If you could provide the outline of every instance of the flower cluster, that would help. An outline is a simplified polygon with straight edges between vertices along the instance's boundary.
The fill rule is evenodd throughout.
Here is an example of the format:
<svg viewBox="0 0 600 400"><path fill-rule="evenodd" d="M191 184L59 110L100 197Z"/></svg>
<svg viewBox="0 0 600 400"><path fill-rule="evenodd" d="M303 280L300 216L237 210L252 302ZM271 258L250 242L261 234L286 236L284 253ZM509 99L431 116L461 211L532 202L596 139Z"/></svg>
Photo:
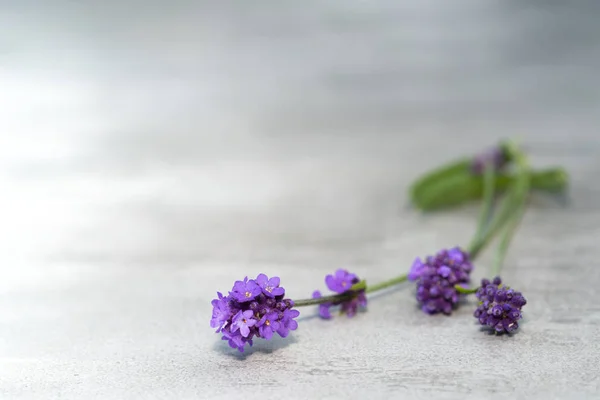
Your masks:
<svg viewBox="0 0 600 400"><path fill-rule="evenodd" d="M416 298L420 305L423 312L430 314L443 313L449 315L457 304L459 300L460 296L459 292L455 289L455 285L459 285L468 284L470 280L469 275L473 268L467 253L457 247L449 250L441 250L434 256L427 257L424 262L417 258L414 262L408 276L409 281L417 281L417 289Z"/></svg>
<svg viewBox="0 0 600 400"><path fill-rule="evenodd" d="M508 155L505 149L501 146L497 146L481 153L474 157L471 164L471 171L475 174L482 174L484 171L487 164L491 163L493 168L497 171L503 168L509 161Z"/></svg>
<svg viewBox="0 0 600 400"><path fill-rule="evenodd" d="M488 279L481 280L481 286L476 293L476 297L480 300L479 305L473 315L479 320L480 324L494 329L498 333L511 333L518 329L519 325L517 321L522 318L521 309L526 303L526 300L521 293L503 285L500 277L495 277L491 283Z"/></svg>
<svg viewBox="0 0 600 400"><path fill-rule="evenodd" d="M353 317L356 313L359 307L366 307L367 303L367 299L364 290L353 291L352 286L360 281L356 274L350 273L346 270L342 269L338 269L333 275L327 275L325 279L325 283L330 290L338 294L347 294L349 297L340 300L324 303L319 305L319 313L322 318L328 319L332 317L330 309L333 305L341 305L341 313L345 313L349 317ZM317 290L312 293L312 298L322 298L321 292Z"/></svg>
<svg viewBox="0 0 600 400"><path fill-rule="evenodd" d="M298 325L294 319L299 315L299 311L292 309L294 302L289 299L284 299L285 292L284 288L279 286L281 280L277 277L268 278L265 274L259 274L255 280L246 278L242 281L236 281L228 296L223 296L221 292L217 292L218 298L212 301L213 310L210 325L223 335L222 339L227 341L231 347L243 352L246 344L253 345L253 337L258 337L268 340L277 332L282 338L288 336L290 330L296 330Z"/></svg>

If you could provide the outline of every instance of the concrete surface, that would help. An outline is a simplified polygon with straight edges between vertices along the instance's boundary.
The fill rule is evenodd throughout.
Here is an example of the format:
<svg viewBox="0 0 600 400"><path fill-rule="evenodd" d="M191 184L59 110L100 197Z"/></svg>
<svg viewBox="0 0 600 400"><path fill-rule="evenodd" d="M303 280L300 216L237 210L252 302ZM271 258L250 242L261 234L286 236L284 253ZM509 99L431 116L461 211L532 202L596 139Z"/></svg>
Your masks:
<svg viewBox="0 0 600 400"><path fill-rule="evenodd" d="M598 398L600 367L599 239L600 107L598 2L436 1L308 1L206 2L112 1L2 1L0 22L0 399L249 399L517 398L535 399ZM529 301L522 330L513 337L493 337L480 331L472 317L473 302L448 317L428 317L417 311L409 285L371 299L369 311L352 320L341 318L326 322L313 317L315 309L303 309L299 329L287 340L260 343L241 357L209 329L210 303L216 290L228 290L236 279L262 272L279 275L291 298L307 297L316 288L324 289L323 275L344 266L372 282L406 271L414 257L469 240L478 209L472 205L450 213L422 216L406 207L406 186L421 172L460 155L473 153L507 136L522 138L536 166L565 165L573 177L569 205L538 195L522 224L503 271L505 280L523 291ZM488 251L477 264L476 279L486 275L492 255Z"/></svg>

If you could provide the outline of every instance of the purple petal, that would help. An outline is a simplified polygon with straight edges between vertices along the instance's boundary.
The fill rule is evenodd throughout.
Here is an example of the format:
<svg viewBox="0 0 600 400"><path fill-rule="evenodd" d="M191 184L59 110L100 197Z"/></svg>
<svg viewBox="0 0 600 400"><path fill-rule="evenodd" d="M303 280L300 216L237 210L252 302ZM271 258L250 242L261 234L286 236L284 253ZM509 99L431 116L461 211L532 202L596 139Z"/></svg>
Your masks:
<svg viewBox="0 0 600 400"><path fill-rule="evenodd" d="M413 263L409 272L408 277L409 281L414 281L418 279L421 275L423 271L424 264L421 262L420 258L416 258Z"/></svg>
<svg viewBox="0 0 600 400"><path fill-rule="evenodd" d="M452 270L447 266L444 265L439 268L438 269L438 274L443 277L446 278L451 274Z"/></svg>
<svg viewBox="0 0 600 400"><path fill-rule="evenodd" d="M269 286L275 287L274 288L279 286L280 282L280 278L278 277L272 277L268 282Z"/></svg>
<svg viewBox="0 0 600 400"><path fill-rule="evenodd" d="M269 340L272 338L273 334L273 330L268 326L264 325L260 327L259 330L261 337L265 339L265 340Z"/></svg>
<svg viewBox="0 0 600 400"><path fill-rule="evenodd" d="M259 286L263 287L267 284L268 280L268 278L265 274L261 273L262 274L259 274L255 280L255 281Z"/></svg>
<svg viewBox="0 0 600 400"><path fill-rule="evenodd" d="M327 275L325 279L326 286L332 291L337 293L341 293L344 291L340 284L339 283L333 275Z"/></svg>
<svg viewBox="0 0 600 400"><path fill-rule="evenodd" d="M322 318L326 319L330 319L332 316L329 309L332 306L331 303L326 303L324 304L320 304L319 307L319 314Z"/></svg>
<svg viewBox="0 0 600 400"><path fill-rule="evenodd" d="M243 323L240 327L240 332L243 337L248 337L250 330L248 326L244 324Z"/></svg>
<svg viewBox="0 0 600 400"><path fill-rule="evenodd" d="M293 320L289 320L287 323L286 327L290 330L296 330L298 326L298 325L297 321Z"/></svg>
<svg viewBox="0 0 600 400"><path fill-rule="evenodd" d="M281 325L277 331L278 334L283 338L287 337L289 334L289 329L286 327L282 325L282 327Z"/></svg>

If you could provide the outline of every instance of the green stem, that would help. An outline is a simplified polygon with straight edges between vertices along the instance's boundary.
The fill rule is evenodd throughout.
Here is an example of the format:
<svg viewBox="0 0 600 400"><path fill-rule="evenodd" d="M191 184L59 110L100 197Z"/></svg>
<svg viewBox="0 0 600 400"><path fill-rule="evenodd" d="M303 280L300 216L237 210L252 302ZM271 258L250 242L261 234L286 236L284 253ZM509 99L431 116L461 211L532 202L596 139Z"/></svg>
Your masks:
<svg viewBox="0 0 600 400"><path fill-rule="evenodd" d="M473 247L473 243L479 240L483 237L487 223L489 222L490 217L494 200L495 172L494 164L490 162L485 165L484 174L484 182L483 201L480 214L478 220L478 226L472 242L469 247Z"/></svg>
<svg viewBox="0 0 600 400"><path fill-rule="evenodd" d="M476 293L479 288L469 289L463 287L459 285L455 285L454 287L459 293L466 294L472 294Z"/></svg>
<svg viewBox="0 0 600 400"><path fill-rule="evenodd" d="M294 306L298 307L322 304L327 303L339 304L352 298L356 292L363 290L367 293L372 293L396 285L405 281L408 279L407 273L399 276L379 283L374 285L368 286L364 280L352 286L351 290L348 292L340 294L310 299L294 300Z"/></svg>
<svg viewBox="0 0 600 400"><path fill-rule="evenodd" d="M366 293L370 293L378 291L395 285L404 282L408 279L408 274L404 274L399 276L383 282L371 286L367 286L366 291Z"/></svg>
<svg viewBox="0 0 600 400"><path fill-rule="evenodd" d="M496 253L491 276L499 276L509 245L524 214L526 207L531 182L530 181L529 168L527 160L524 154L516 150L514 154L520 173L515 184L517 193L514 215L510 219L504 231Z"/></svg>
<svg viewBox="0 0 600 400"><path fill-rule="evenodd" d="M513 204L513 200L515 196L514 190L510 190L509 192L503 200L500 207L500 211L497 212L485 231L482 236L475 236L474 240L471 243L467 251L472 259L475 259L478 255L492 239L501 229L507 221L512 211Z"/></svg>
<svg viewBox="0 0 600 400"><path fill-rule="evenodd" d="M346 293L342 294L334 295L317 298L310 299L294 300L294 307L299 307L315 305L326 303L330 302L336 304L342 302L351 298L350 293Z"/></svg>

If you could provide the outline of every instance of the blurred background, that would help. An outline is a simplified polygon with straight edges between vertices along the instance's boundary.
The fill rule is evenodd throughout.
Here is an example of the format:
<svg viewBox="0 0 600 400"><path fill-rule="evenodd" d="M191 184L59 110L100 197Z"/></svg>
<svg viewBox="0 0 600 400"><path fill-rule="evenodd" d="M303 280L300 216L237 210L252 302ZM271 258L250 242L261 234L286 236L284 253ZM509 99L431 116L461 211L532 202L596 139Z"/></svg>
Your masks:
<svg viewBox="0 0 600 400"><path fill-rule="evenodd" d="M13 399L22 396L120 398L131 382L114 371L115 365L160 399L176 392L181 399L203 386L222 391L227 379L209 368L227 349L212 347L219 339L207 329L213 291L228 289L234 280L261 272L280 275L292 297L307 297L316 286L324 289L323 276L342 265L374 281L405 271L413 258L444 246L466 243L475 227L476 207L467 207L426 218L408 208L406 190L411 181L427 170L459 156L473 154L507 137L521 139L536 166L565 165L571 174L571 203L567 211L554 201L539 202L524 221L525 239L514 245L531 272L506 272L526 286L537 280L538 307L531 318L550 323L552 302L546 292L570 277L557 270L541 279L533 273L540 264L524 254L544 255L564 264L572 255L561 256L548 242L550 236L576 251L589 280L599 277L585 266L598 258L593 244L579 240L595 233L600 219L598 195L600 101L599 2L521 1L230 1L21 1L0 1L0 345L0 392ZM198 373L173 381L193 353ZM411 309L403 318L425 321ZM410 301L412 294L407 289L397 301ZM547 379L565 377L556 369ZM423 377L422 388L436 387Z"/></svg>

